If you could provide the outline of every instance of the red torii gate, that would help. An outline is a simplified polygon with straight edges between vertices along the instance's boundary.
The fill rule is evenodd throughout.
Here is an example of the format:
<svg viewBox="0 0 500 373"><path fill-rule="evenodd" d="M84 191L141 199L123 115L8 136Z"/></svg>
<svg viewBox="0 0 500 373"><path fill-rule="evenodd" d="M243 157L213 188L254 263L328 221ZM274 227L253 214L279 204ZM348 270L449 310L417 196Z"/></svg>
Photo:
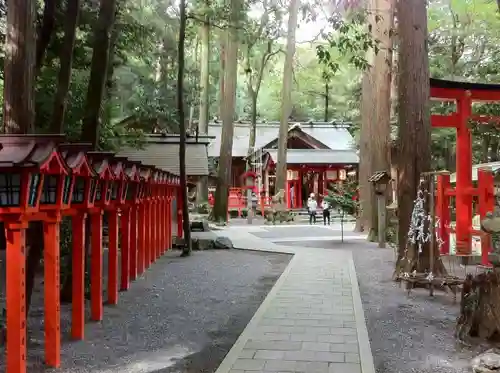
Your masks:
<svg viewBox="0 0 500 373"><path fill-rule="evenodd" d="M430 79L430 93L431 99L456 102L456 112L446 115L431 115L431 123L433 127L440 127L455 128L457 133L456 184L454 190L450 186L450 175L438 175L438 189L436 205L437 214L440 219L439 234L444 242L441 250L442 254L449 254L449 236L450 230L448 225L450 221L449 204L450 196L456 196L456 254L460 256L467 256L472 254L471 237L474 234L482 235L481 231L474 231L472 226L473 210L473 197L477 196L479 200L479 213L482 218L494 208L494 195L493 176L490 170L478 170L478 188L474 187L472 181L472 136L468 124L469 120L488 123L499 119L480 115L473 115L472 110L472 102L500 102L500 85L451 81L435 79ZM482 264L488 265L488 254L491 248L490 238L483 235L482 241Z"/></svg>

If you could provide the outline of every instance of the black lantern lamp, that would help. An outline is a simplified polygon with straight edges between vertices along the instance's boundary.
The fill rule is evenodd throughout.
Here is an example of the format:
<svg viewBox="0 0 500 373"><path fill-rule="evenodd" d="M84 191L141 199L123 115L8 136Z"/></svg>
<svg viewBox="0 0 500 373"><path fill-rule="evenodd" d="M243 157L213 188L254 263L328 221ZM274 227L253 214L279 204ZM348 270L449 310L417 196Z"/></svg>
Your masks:
<svg viewBox="0 0 500 373"><path fill-rule="evenodd" d="M86 155L86 152L92 148L91 144L83 143L69 143L67 144L60 144L59 149L72 173L71 177L73 184L71 188L72 193L64 194L63 197L63 205L67 206L71 205L72 208L81 208L85 209L92 207L94 195L91 195L92 190L95 190L95 183L96 175L89 160ZM68 184L68 179L64 181Z"/></svg>
<svg viewBox="0 0 500 373"><path fill-rule="evenodd" d="M141 163L134 161L128 161L125 169L125 173L128 179L128 186L126 191L126 195L125 199L127 204L137 203L139 202L140 194L140 167Z"/></svg>
<svg viewBox="0 0 500 373"><path fill-rule="evenodd" d="M126 202L127 191L129 186L129 178L126 173L127 166L128 160L126 157L114 157L112 165L115 180L113 189L111 199L114 205L120 205Z"/></svg>
<svg viewBox="0 0 500 373"><path fill-rule="evenodd" d="M91 185L91 189L89 198L93 200L94 205L101 208L106 206L110 203L111 197L112 182L114 179L113 171L110 165L109 160L113 158L113 153L109 152L88 152L87 155L92 165L92 167L97 176L96 181L94 186Z"/></svg>

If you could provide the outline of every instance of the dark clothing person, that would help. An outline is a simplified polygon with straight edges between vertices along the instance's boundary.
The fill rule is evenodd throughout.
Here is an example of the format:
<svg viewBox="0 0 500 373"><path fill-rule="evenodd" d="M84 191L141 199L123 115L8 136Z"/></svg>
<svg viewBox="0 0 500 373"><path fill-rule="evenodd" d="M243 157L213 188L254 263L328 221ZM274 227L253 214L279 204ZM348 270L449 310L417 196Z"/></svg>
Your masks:
<svg viewBox="0 0 500 373"><path fill-rule="evenodd" d="M329 226L330 224L330 215L329 204L327 201L323 200L321 204L322 209L323 213L323 217L324 225L328 224L327 223L327 221Z"/></svg>

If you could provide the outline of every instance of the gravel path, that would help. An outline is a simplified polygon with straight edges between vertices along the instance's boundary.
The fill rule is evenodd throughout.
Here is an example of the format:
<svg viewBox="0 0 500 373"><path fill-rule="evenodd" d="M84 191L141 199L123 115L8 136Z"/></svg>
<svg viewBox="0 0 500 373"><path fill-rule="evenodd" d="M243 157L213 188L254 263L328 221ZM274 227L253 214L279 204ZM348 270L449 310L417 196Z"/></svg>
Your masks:
<svg viewBox="0 0 500 373"><path fill-rule="evenodd" d="M408 299L405 291L392 281L391 277L394 267L394 252L390 249L378 249L372 244L361 241L353 241L344 243L328 241L315 241L311 242L296 242L293 246L320 247L327 249L339 249L352 250L354 258L373 356L377 373L462 373L469 372L469 359L478 353L455 343L454 331L459 305L453 305L451 293L436 292L435 298L430 298L426 290L414 290ZM282 244L290 246L291 241Z"/></svg>
<svg viewBox="0 0 500 373"><path fill-rule="evenodd" d="M178 258L178 252L170 252L151 267L142 278L133 283L129 291L120 295L118 307L105 306L104 320L100 323L87 323L85 341L71 343L69 336L71 306L67 305L62 306L62 368L55 371L59 373L120 373L213 372L217 367L252 317L265 297L287 265L290 259L288 255L231 250L195 252L188 258ZM43 286L39 286L34 296L34 306L30 313L29 326L30 331L28 351L29 364L28 371L34 373L51 371L43 368L43 305ZM0 350L0 372L4 372L2 365L4 351Z"/></svg>

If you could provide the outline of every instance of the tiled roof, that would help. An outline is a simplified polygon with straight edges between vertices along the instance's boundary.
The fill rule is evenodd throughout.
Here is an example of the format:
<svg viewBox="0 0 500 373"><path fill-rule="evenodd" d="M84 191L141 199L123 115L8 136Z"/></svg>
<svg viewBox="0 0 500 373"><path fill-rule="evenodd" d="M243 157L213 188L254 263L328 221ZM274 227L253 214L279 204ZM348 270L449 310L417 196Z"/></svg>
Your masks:
<svg viewBox="0 0 500 373"><path fill-rule="evenodd" d="M294 123L289 126L289 129L297 128L319 141L331 149L336 150L352 150L354 146L354 140L346 127L337 125L332 123ZM233 148L233 157L243 157L247 156L249 142L250 124L245 124L235 123L234 127ZM279 129L279 123L274 122L270 123L261 123L257 124L256 143L255 150L259 149L267 145L278 137ZM208 146L208 153L209 157L219 157L222 126L222 123L210 123L208 129L208 135L216 138Z"/></svg>
<svg viewBox="0 0 500 373"><path fill-rule="evenodd" d="M287 149L287 164L359 164L359 159L355 150L342 150L320 149ZM267 149L264 151L268 152L273 162L277 163L277 149Z"/></svg>
<svg viewBox="0 0 500 373"><path fill-rule="evenodd" d="M163 170L179 175L179 144L169 141L155 141L145 145L143 149L124 149L116 155L123 156L135 161L139 161L147 165L153 165ZM192 143L188 142L186 145L186 172L188 176L205 176L209 174L208 169L207 147L205 143ZM157 138L149 140L153 141Z"/></svg>

